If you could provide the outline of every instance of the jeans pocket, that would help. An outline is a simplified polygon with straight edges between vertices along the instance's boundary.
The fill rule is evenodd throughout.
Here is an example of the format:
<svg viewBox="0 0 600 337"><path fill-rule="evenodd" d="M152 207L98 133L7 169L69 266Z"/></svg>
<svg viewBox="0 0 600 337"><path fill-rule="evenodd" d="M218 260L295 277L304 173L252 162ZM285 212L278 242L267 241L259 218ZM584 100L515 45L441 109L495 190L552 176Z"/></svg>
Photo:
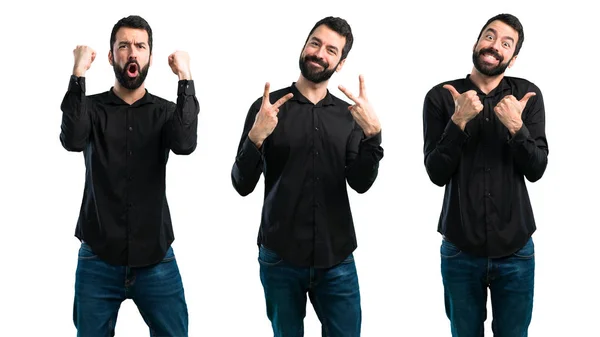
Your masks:
<svg viewBox="0 0 600 337"><path fill-rule="evenodd" d="M514 253L512 255L517 258L524 259L530 259L534 257L535 253L534 244L532 238L529 238L529 239L525 245L520 249Z"/></svg>
<svg viewBox="0 0 600 337"><path fill-rule="evenodd" d="M442 242L440 249L440 254L442 258L452 258L456 257L461 254L461 250L453 244L445 239L443 239Z"/></svg>
<svg viewBox="0 0 600 337"><path fill-rule="evenodd" d="M283 260L278 254L273 251L267 248L262 245L260 245L259 250L259 254L258 259L259 263L260 263L267 266L274 266L280 264Z"/></svg>
<svg viewBox="0 0 600 337"><path fill-rule="evenodd" d="M86 243L82 243L79 250L78 255L78 259L83 260L93 259L97 258L97 256L93 251L90 246Z"/></svg>

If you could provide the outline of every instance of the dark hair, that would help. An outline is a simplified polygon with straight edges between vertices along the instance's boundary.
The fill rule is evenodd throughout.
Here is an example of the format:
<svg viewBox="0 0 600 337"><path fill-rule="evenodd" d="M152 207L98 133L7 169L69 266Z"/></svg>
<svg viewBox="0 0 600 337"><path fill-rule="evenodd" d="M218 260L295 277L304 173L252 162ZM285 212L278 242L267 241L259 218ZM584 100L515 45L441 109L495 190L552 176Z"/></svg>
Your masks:
<svg viewBox="0 0 600 337"><path fill-rule="evenodd" d="M110 44L110 50L113 51L113 47L116 39L116 35L119 29L123 27L129 28L142 29L146 30L148 37L148 42L149 46L150 54L152 53L153 40L152 39L152 30L150 26L146 20L139 16L135 15L131 15L121 19L114 25L111 33Z"/></svg>
<svg viewBox="0 0 600 337"><path fill-rule="evenodd" d="M524 40L524 36L523 27L521 23L518 18L510 14L502 13L504 14L499 14L489 19L483 27L479 35L477 40L478 42L485 29L490 23L497 20L502 22L508 25L518 32L518 40L515 49L514 55L518 55Z"/></svg>
<svg viewBox="0 0 600 337"><path fill-rule="evenodd" d="M350 25L343 18L329 16L318 21L314 26L308 35L305 45L311 35L319 26L324 25L342 36L346 39L344 47L342 53L340 61L344 60L347 56L352 47L353 43L353 37Z"/></svg>

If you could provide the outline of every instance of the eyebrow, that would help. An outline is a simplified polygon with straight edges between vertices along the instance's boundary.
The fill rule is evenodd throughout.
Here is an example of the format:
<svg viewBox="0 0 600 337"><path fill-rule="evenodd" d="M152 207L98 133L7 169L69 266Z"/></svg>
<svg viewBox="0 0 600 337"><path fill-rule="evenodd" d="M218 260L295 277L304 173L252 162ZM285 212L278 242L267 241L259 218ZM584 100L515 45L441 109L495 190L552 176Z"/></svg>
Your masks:
<svg viewBox="0 0 600 337"><path fill-rule="evenodd" d="M119 41L119 43L117 44L122 45L133 44L133 42L125 40L126 41ZM136 42L135 45L146 45L146 42Z"/></svg>
<svg viewBox="0 0 600 337"><path fill-rule="evenodd" d="M323 42L318 38L313 36L312 38L311 36L311 40L316 40L319 44L323 44ZM329 45L328 48L334 49L336 52L339 51L337 47L332 45Z"/></svg>
<svg viewBox="0 0 600 337"><path fill-rule="evenodd" d="M487 30L486 28L486 32L490 32L490 30L493 34L498 35L497 31L496 30L492 28L488 28ZM503 38L510 40L513 44L515 42L513 38L509 36L507 36Z"/></svg>

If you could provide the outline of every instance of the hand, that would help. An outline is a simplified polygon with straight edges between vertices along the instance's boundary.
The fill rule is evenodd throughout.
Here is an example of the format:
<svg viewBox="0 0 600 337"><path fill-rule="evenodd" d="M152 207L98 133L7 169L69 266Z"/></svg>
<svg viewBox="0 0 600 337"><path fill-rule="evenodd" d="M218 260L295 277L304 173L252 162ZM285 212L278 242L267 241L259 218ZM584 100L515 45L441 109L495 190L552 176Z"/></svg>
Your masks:
<svg viewBox="0 0 600 337"><path fill-rule="evenodd" d="M517 100L513 95L507 95L494 107L494 111L499 119L509 131L512 136L522 128L522 113L529 99L537 93L531 92L527 92L521 100Z"/></svg>
<svg viewBox="0 0 600 337"><path fill-rule="evenodd" d="M455 124L459 126L464 131L466 124L475 117L483 110L483 106L475 90L470 90L460 94L458 92L452 85L447 84L442 87L446 89L452 94L455 106L455 110L451 118Z"/></svg>
<svg viewBox="0 0 600 337"><path fill-rule="evenodd" d="M96 52L91 48L87 46L79 45L73 50L74 58L73 76L81 77L85 76L86 71L89 69L96 56Z"/></svg>
<svg viewBox="0 0 600 337"><path fill-rule="evenodd" d="M168 56L168 62L170 67L174 74L178 75L179 80L192 80L191 74L190 67L190 58L188 53L184 51L177 51Z"/></svg>
<svg viewBox="0 0 600 337"><path fill-rule="evenodd" d="M293 97L293 93L288 93L273 104L270 103L269 94L270 85L267 81L265 85L264 92L260 109L256 116L254 124L248 135L249 138L259 149L264 141L273 131L277 125L278 121L277 115L279 111L279 107Z"/></svg>
<svg viewBox="0 0 600 337"><path fill-rule="evenodd" d="M381 125L371 105L368 101L363 76L359 74L359 95L357 98L342 85L338 86L339 90L343 92L347 97L355 103L355 104L348 107L353 117L359 126L360 126L367 137L375 135L381 131Z"/></svg>

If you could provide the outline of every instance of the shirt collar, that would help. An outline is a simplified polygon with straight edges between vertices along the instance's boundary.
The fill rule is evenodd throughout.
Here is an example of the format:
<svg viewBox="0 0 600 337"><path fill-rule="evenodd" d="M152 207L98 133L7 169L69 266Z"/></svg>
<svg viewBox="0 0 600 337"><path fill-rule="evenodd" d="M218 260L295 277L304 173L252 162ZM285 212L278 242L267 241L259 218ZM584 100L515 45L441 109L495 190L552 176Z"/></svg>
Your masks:
<svg viewBox="0 0 600 337"><path fill-rule="evenodd" d="M466 79L469 84L469 86L479 94L489 97L492 97L497 95L502 94L507 90L511 91L512 93L512 89L506 78L506 76L504 76L498 86L488 93L487 95L480 90L476 85L470 78L470 74L466 75Z"/></svg>
<svg viewBox="0 0 600 337"><path fill-rule="evenodd" d="M123 100L113 92L114 88L112 86L108 92L108 102L112 104L119 105L129 105L128 103ZM151 93L150 95L147 89L145 89L145 93L144 96L132 104L131 105L132 107L144 105L148 103L151 103Z"/></svg>
<svg viewBox="0 0 600 337"><path fill-rule="evenodd" d="M295 100L301 103L309 104L313 104L313 103L300 93L296 86L296 82L293 82L291 86L290 87L290 92L294 95L291 99L291 100ZM325 97L320 101L313 105L317 106L322 105L322 106L326 106L335 105L335 102L332 95L331 94L327 88L327 93Z"/></svg>

